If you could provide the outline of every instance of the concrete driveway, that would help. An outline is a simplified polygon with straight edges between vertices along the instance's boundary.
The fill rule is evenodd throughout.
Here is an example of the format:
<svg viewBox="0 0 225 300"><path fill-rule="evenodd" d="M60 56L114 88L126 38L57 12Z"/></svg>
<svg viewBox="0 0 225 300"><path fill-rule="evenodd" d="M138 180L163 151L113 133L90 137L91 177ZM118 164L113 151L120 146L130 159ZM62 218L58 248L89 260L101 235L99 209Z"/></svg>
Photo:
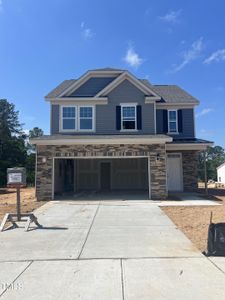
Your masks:
<svg viewBox="0 0 225 300"><path fill-rule="evenodd" d="M57 201L48 203L36 211L39 221L45 227L26 232L22 229L8 230L0 234L0 299L95 299L99 300L106 299L124 300L129 299L197 299L225 299L225 279L224 268L217 267L216 262L203 256L183 234L176 227L157 205L144 200L134 201Z"/></svg>

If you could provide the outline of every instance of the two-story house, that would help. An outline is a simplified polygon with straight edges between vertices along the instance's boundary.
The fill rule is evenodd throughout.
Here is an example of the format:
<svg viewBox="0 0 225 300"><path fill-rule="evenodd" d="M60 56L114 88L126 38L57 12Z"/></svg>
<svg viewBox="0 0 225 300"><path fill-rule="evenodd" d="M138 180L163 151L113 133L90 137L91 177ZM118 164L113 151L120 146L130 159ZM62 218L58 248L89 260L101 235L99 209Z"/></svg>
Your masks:
<svg viewBox="0 0 225 300"><path fill-rule="evenodd" d="M150 199L165 199L170 191L194 191L197 187L197 158L198 152L205 149L212 143L195 137L195 106L199 104L198 100L177 86L173 85L153 85L146 80L139 79L126 70L106 68L88 71L78 79L66 80L49 93L45 98L50 104L50 135L48 135L33 139L32 143L37 145L36 182L36 193L38 199L53 199L58 195L64 195L68 193L77 193L81 191L139 190L146 191Z"/></svg>

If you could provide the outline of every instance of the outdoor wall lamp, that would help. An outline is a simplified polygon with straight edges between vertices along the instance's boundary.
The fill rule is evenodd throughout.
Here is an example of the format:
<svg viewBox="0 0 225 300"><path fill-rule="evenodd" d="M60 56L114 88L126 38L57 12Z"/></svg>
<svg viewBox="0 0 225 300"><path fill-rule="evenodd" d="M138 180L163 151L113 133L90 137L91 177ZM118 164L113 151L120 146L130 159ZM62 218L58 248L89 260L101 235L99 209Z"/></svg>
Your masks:
<svg viewBox="0 0 225 300"><path fill-rule="evenodd" d="M159 161L160 159L160 155L158 153L156 156L156 161Z"/></svg>
<svg viewBox="0 0 225 300"><path fill-rule="evenodd" d="M47 160L46 157L42 157L42 163L46 163Z"/></svg>

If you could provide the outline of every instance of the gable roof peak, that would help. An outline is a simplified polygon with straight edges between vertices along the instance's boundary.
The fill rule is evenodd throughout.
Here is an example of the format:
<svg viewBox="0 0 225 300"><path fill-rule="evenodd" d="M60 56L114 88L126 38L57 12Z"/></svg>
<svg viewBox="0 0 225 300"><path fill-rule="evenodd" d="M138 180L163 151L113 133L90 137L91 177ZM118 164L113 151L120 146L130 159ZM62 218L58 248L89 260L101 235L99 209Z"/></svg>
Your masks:
<svg viewBox="0 0 225 300"><path fill-rule="evenodd" d="M114 68L108 67L104 67L106 68L100 68L89 70L95 72L109 71L110 73L110 71L115 72L123 72L127 70Z"/></svg>

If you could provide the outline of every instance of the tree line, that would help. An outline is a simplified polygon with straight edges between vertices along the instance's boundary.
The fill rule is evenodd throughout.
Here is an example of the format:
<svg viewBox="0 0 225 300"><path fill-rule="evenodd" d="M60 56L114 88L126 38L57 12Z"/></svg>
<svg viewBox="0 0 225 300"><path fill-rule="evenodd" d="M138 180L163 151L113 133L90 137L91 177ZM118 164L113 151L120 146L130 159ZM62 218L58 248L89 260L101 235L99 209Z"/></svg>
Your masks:
<svg viewBox="0 0 225 300"><path fill-rule="evenodd" d="M0 187L4 187L6 184L6 176L7 168L14 167L25 167L27 172L27 185L35 185L35 164L36 158L35 147L29 143L29 139L40 136L44 134L43 130L38 127L35 127L26 134L23 129L23 124L19 122L19 113L16 109L14 104L9 102L5 99L0 99ZM204 155L206 156L207 175L208 179L217 180L217 173L216 168L225 161L225 150L219 146L209 147L204 154L203 151L199 154L198 171L199 180L204 181Z"/></svg>
<svg viewBox="0 0 225 300"><path fill-rule="evenodd" d="M27 172L27 185L34 185L35 179L35 162L36 160L35 147L29 143L29 139L31 138L40 136L44 134L42 129L35 127L26 134L23 129L23 124L19 122L19 112L15 109L15 105L13 103L9 103L6 99L0 99L0 187L5 187L7 178L6 177L7 168L14 167L25 167Z"/></svg>

